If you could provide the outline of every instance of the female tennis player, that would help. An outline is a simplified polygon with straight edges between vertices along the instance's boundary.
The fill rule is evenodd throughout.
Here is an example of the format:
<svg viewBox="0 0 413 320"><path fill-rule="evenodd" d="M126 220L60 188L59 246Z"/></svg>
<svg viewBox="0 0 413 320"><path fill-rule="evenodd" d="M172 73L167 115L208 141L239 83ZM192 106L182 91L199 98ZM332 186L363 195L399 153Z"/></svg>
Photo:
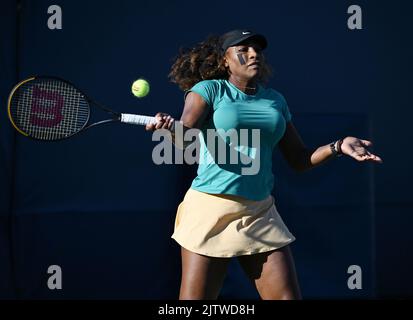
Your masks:
<svg viewBox="0 0 413 320"><path fill-rule="evenodd" d="M373 144L369 141L349 136L314 149L307 149L293 124L288 105L280 93L263 85L270 75L270 70L262 52L268 46L265 36L246 30L233 30L219 37L211 37L189 50L182 51L173 65L170 75L173 82L186 92L184 108L180 121L185 129L196 128L200 129L201 143L197 175L178 208L172 237L180 244L182 257L182 274L179 298L184 300L193 299L216 299L222 286L228 263L232 257L237 257L242 267L253 282L262 299L301 299L292 255L289 246L295 239L283 222L277 210L271 192L273 188L272 152L276 144L292 169L302 172L315 167L337 156L347 155L361 162L369 161L382 163L381 158L366 149ZM259 146L244 145L243 153L252 158L259 154L259 171L255 174L242 174L240 169L244 164L221 164L211 158L210 147L205 143L207 129L239 130L244 129L259 129L260 135ZM166 113L157 113L157 125L147 125L146 129L151 131L162 128L171 129L174 119Z"/></svg>

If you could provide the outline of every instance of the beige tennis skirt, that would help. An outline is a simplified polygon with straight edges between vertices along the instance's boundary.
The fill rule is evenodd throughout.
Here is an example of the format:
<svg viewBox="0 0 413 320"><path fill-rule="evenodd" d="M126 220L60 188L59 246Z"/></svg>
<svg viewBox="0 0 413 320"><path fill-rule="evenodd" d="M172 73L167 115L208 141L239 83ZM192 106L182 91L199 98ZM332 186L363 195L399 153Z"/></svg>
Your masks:
<svg viewBox="0 0 413 320"><path fill-rule="evenodd" d="M171 237L187 250L200 254L213 257L231 257L252 254L269 251L280 248L294 241L295 237L291 234L279 215L272 196L260 201L252 201L238 196L218 194L210 194L189 189L177 210L174 232Z"/></svg>

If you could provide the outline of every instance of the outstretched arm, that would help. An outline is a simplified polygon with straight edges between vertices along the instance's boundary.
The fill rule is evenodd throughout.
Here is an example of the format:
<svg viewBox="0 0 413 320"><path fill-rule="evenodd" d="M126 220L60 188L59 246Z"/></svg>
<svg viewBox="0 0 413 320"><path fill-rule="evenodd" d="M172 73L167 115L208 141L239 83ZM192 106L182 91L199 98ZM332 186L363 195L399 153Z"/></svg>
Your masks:
<svg viewBox="0 0 413 320"><path fill-rule="evenodd" d="M308 149L305 145L294 125L293 125L291 121L287 123L287 127L284 135L279 143L279 148L289 165L296 171L301 172L311 169L324 163L335 156L330 147L329 144L321 146L315 149ZM345 137L342 142L341 149L342 153L351 157L358 161L369 161L382 163L382 159L376 155L367 150L367 147L371 146L372 142L366 140L362 140L354 137Z"/></svg>
<svg viewBox="0 0 413 320"><path fill-rule="evenodd" d="M171 137L172 141L178 148L185 149L188 145L192 144L192 141L186 141L183 139L186 131L190 129L199 129L202 125L206 118L208 114L209 108L204 99L198 94L194 92L189 92L186 97L185 102L184 109L180 121L175 123L175 129L177 125L178 126L182 126L182 135L175 136L175 132L173 129L171 132ZM157 113L155 117L157 118L158 122L157 124L149 124L146 126L146 130L151 131L158 129L166 129L171 130L172 124L175 120L165 113Z"/></svg>

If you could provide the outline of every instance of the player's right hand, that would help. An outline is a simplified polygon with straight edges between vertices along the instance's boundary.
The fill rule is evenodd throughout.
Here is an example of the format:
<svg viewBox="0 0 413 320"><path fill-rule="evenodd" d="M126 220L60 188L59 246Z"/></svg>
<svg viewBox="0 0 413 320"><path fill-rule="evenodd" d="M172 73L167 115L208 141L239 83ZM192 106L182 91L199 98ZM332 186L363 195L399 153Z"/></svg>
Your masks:
<svg viewBox="0 0 413 320"><path fill-rule="evenodd" d="M158 129L166 129L170 130L175 120L168 114L159 112L155 116L157 123L155 124L150 124L146 125L145 129L148 131L154 131Z"/></svg>

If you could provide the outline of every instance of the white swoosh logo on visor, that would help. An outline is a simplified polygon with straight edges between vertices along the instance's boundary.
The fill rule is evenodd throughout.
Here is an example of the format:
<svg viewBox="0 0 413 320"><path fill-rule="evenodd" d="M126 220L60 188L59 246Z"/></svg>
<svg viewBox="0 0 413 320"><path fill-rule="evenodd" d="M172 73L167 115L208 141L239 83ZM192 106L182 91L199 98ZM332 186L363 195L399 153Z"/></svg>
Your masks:
<svg viewBox="0 0 413 320"><path fill-rule="evenodd" d="M243 35L250 34L250 32L242 32Z"/></svg>

